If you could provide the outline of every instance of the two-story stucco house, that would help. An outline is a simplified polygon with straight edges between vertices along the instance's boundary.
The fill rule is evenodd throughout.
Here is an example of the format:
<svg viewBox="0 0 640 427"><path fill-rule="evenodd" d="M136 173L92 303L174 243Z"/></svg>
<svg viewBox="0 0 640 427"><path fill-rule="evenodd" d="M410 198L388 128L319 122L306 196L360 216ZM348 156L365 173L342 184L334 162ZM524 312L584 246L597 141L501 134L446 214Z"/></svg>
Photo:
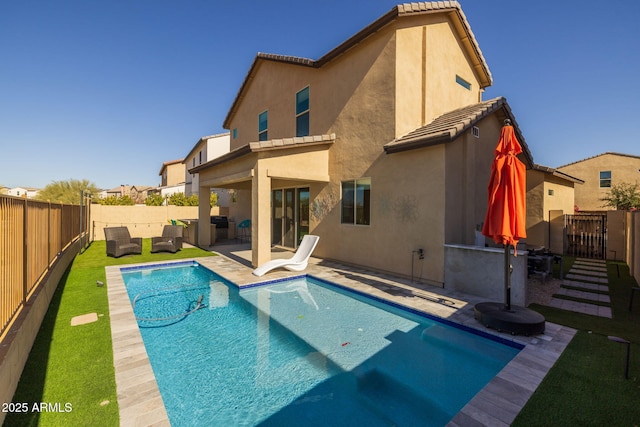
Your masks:
<svg viewBox="0 0 640 427"><path fill-rule="evenodd" d="M194 194L199 195L199 174L190 170L220 156L224 155L230 151L230 134L227 132L213 135L205 136L199 139L189 152L185 158L184 163L186 167L184 176L185 184L185 194L189 196ZM229 189L221 188L210 189L218 195L218 206L227 207L230 200Z"/></svg>
<svg viewBox="0 0 640 427"><path fill-rule="evenodd" d="M238 199L229 208L236 222L250 218L252 227L252 262L255 267L270 259L272 245L295 248L307 232L321 236L315 254L321 257L409 276L415 250L423 248L425 256L419 267L422 280L441 284L444 279L444 244L474 244L475 231L484 219L491 162L505 117L511 119L524 150L520 157L532 169L533 159L505 98L482 101L482 90L492 84L492 76L460 5L453 1L399 5L317 60L261 53L257 55L223 123L231 133L230 152L189 170L199 174L200 195L213 186L234 189ZM206 232L198 235L202 246L208 245ZM200 221L208 221L209 212L201 211Z"/></svg>
<svg viewBox="0 0 640 427"><path fill-rule="evenodd" d="M602 211L616 209L612 207L605 207L602 198L608 195L612 186L624 183L633 185L640 184L640 156L620 153L608 152L601 154L558 167L557 170L584 180L584 184L575 188L575 203L577 211Z"/></svg>
<svg viewBox="0 0 640 427"><path fill-rule="evenodd" d="M163 197L168 197L175 193L185 193L185 172L186 168L184 163L184 159L175 159L177 160L168 161L163 163L159 172L161 179L160 185L157 189Z"/></svg>

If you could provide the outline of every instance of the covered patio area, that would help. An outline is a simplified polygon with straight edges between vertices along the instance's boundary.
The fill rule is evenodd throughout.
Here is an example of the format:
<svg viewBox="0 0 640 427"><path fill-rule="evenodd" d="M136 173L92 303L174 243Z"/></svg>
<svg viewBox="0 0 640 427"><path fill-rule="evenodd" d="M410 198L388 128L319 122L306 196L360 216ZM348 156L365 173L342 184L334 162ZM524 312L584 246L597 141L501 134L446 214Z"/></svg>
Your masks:
<svg viewBox="0 0 640 427"><path fill-rule="evenodd" d="M228 213L237 223L249 219L251 226L251 266L255 267L271 260L271 248L273 244L289 247L295 249L302 236L312 231L309 212L309 202L321 187L329 183L329 149L335 140L335 134L255 142L240 147L220 157L191 169L189 173L199 173L199 193L200 201L198 243L202 248L210 245L208 200L211 188L226 188L233 190L234 196ZM282 205L276 206L271 201L278 198L278 193L282 199ZM294 201L286 205L290 194Z"/></svg>

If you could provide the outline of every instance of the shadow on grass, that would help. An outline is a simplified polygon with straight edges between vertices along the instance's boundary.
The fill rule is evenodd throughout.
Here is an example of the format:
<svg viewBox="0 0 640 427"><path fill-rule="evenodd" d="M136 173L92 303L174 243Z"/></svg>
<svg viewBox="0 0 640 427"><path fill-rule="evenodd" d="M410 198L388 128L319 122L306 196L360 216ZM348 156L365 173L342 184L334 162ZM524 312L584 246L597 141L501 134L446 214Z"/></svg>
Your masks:
<svg viewBox="0 0 640 427"><path fill-rule="evenodd" d="M40 410L35 410L34 405L38 405L44 401L44 387L47 374L48 363L55 325L65 285L71 268L71 264L65 272L53 295L48 309L45 315L23 371L17 388L13 398L13 403L27 403L28 407L26 412L9 412L6 417L3 426L37 426L40 418Z"/></svg>
<svg viewBox="0 0 640 427"><path fill-rule="evenodd" d="M518 427L558 425L623 426L637 425L640 418L640 406L636 404L640 398L640 360L637 356L640 351L640 330L637 326L640 318L640 308L629 311L629 300L632 286L638 286L625 263L607 262L608 290L613 317L605 318L538 305L530 306L545 316L548 321L577 329L577 334L512 425ZM631 342L631 358L629 368L629 378L625 380L625 347L608 339L609 336L619 336Z"/></svg>

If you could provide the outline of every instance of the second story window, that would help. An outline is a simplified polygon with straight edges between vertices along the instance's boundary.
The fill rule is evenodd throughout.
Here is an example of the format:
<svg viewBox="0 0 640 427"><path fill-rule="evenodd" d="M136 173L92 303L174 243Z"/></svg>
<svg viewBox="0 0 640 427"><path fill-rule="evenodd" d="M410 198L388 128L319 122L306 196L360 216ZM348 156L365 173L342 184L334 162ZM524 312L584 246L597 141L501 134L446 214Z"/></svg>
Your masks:
<svg viewBox="0 0 640 427"><path fill-rule="evenodd" d="M307 136L310 134L309 127L309 87L307 87L296 93L296 137Z"/></svg>
<svg viewBox="0 0 640 427"><path fill-rule="evenodd" d="M259 141L266 141L268 138L268 111L264 111L264 112L259 114L258 119L259 123L258 124L258 137Z"/></svg>
<svg viewBox="0 0 640 427"><path fill-rule="evenodd" d="M601 171L600 174L600 182L599 187L602 188L610 188L611 186L611 171Z"/></svg>
<svg viewBox="0 0 640 427"><path fill-rule="evenodd" d="M468 90L471 90L471 83L467 81L461 77L457 75L456 76L456 83L457 83L463 87Z"/></svg>

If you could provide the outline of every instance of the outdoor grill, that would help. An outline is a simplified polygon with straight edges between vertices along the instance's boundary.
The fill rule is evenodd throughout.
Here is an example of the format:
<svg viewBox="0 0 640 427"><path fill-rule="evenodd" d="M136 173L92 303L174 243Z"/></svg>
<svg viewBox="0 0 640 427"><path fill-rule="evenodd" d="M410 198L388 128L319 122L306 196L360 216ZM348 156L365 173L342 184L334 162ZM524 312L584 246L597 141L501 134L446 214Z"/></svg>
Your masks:
<svg viewBox="0 0 640 427"><path fill-rule="evenodd" d="M215 224L217 229L228 229L229 225L228 218L225 216L211 216L211 224Z"/></svg>
<svg viewBox="0 0 640 427"><path fill-rule="evenodd" d="M215 234L216 241L228 239L228 234L229 222L227 216L221 216L215 215L217 216L211 216L211 224L216 224L216 236Z"/></svg>

